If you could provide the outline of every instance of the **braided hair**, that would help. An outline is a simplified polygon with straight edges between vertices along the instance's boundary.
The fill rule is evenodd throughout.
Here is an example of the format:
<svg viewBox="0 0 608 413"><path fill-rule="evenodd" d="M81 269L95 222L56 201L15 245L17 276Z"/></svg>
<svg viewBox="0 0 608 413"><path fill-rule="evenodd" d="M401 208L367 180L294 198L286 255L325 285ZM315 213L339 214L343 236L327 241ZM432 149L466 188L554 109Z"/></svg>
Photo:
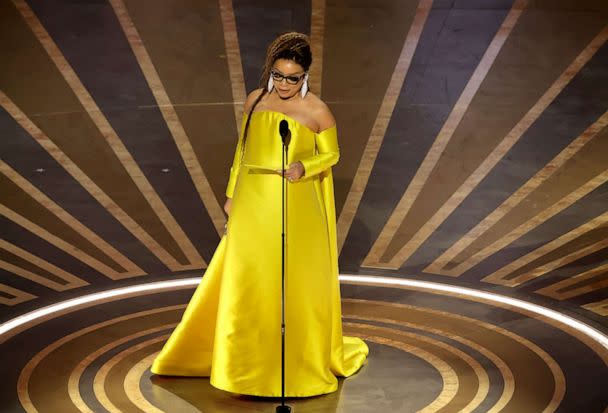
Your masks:
<svg viewBox="0 0 608 413"><path fill-rule="evenodd" d="M300 65L307 73L312 62L312 55L309 42L309 37L305 34L297 32L288 32L280 35L268 45L265 62L260 79L259 87L263 90L256 99L249 112L243 135L242 152L243 154L252 112L264 95L268 93L267 86L270 75L270 71L274 63L278 59L289 59Z"/></svg>

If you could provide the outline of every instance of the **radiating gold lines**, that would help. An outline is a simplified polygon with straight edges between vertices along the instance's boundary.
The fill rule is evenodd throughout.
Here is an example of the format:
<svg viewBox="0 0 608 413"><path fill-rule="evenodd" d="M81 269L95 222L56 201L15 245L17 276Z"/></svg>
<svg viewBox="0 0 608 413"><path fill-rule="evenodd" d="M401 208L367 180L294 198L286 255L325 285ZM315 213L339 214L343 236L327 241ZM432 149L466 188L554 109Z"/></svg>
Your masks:
<svg viewBox="0 0 608 413"><path fill-rule="evenodd" d="M382 333L383 339L388 335L393 335L418 341L424 343L426 351L431 354L431 348L436 347L441 349L460 359L469 366L474 373L478 382L477 390L469 403L459 409L459 413L467 413L476 409L486 397L489 391L489 378L486 371L477 360L461 350L444 342L414 333L367 324L344 322L344 327L353 327L357 329L357 336L361 330L366 330L372 332L377 335ZM439 396L428 406L422 411L436 411L442 408L450 402L456 396L457 391L453 390L454 392L449 398ZM446 390L446 386L444 382L444 390ZM444 358L444 362L448 363ZM456 389L459 389L457 384Z"/></svg>
<svg viewBox="0 0 608 413"><path fill-rule="evenodd" d="M231 86L234 103L233 107L235 114L236 129L240 135L241 120L243 116L243 105L246 99L246 90L242 65L238 35L233 7L232 0L219 0L219 7L223 29L226 53ZM225 220L222 214L222 221L221 226L223 227Z"/></svg>
<svg viewBox="0 0 608 413"><path fill-rule="evenodd" d="M567 299L597 290L608 287L608 264L604 264L565 279L535 291L536 292L550 297L559 300ZM575 288L571 287L600 275L596 281L582 285Z"/></svg>
<svg viewBox="0 0 608 413"><path fill-rule="evenodd" d="M52 213L63 222L117 263L127 270L126 272L118 272L78 249L74 246L62 241L66 248L62 248L65 252L76 257L101 273L112 279L122 279L145 274L143 270L132 261L113 247L91 230L62 208L8 165L4 161L0 160L0 171L25 192ZM34 234L50 242L54 245L60 247L57 243L57 238L45 231L44 233L34 232ZM31 230L36 230L38 227L23 218L15 222ZM16 212L13 216L22 218ZM49 239L46 235L50 235L53 239Z"/></svg>
<svg viewBox="0 0 608 413"><path fill-rule="evenodd" d="M471 261L476 260L480 261L484 259L492 253L494 249L498 250L506 246L534 228L538 226L576 202L595 189L608 181L608 169L607 169L572 192L563 198L558 202L535 216L503 236L491 245L473 255L470 260L467 260L467 266Z"/></svg>
<svg viewBox="0 0 608 413"><path fill-rule="evenodd" d="M601 240L584 248L564 256L512 278L507 278L508 275L514 272L518 269L555 250L571 241L592 230L602 226L608 224L608 212L605 213L574 229L554 240L521 257L484 278L483 281L509 286L513 287L546 274L552 270L561 267L582 257L586 256L602 249L608 247L608 240Z"/></svg>
<svg viewBox="0 0 608 413"><path fill-rule="evenodd" d="M311 50L313 57L313 61L309 70L309 82L315 94L320 97L322 93L323 52L325 23L326 1L324 0L311 0L311 19L310 42Z"/></svg>
<svg viewBox="0 0 608 413"><path fill-rule="evenodd" d="M497 208L426 268L424 272L453 276L458 276L478 263L486 257L496 252L505 245L501 240L484 248L483 253L471 257L454 268L443 269L449 262L512 210L545 182L558 170L574 157L585 145L598 135L608 124L608 111L607 111L545 166L531 178ZM507 237L511 243L511 237Z"/></svg>
<svg viewBox="0 0 608 413"><path fill-rule="evenodd" d="M92 180L58 147L6 96L0 90L0 104L38 143L77 181L111 214L161 261L169 268L174 271L191 267L189 266L182 266L152 237ZM25 222L25 218L20 216L19 220ZM17 223L16 218L10 218ZM40 235L42 229L36 234ZM101 271L104 273L109 271Z"/></svg>
<svg viewBox="0 0 608 413"><path fill-rule="evenodd" d="M404 82L417 46L428 15L432 7L432 0L420 0L414 19L407 35L387 89L384 96L369 138L365 148L343 207L337 222L337 234L338 254L341 251L359 205L382 143L396 103Z"/></svg>
<svg viewBox="0 0 608 413"><path fill-rule="evenodd" d="M131 178L160 220L190 261L191 265L181 265L165 257L161 260L173 271L188 269L200 268L206 265L203 259L156 192L113 128L68 62L29 6L24 0L13 0L16 7L32 31L70 87L81 104ZM156 254L161 252L155 247ZM107 207L107 202L101 204ZM64 165L65 160L59 162Z"/></svg>
<svg viewBox="0 0 608 413"><path fill-rule="evenodd" d="M168 333L139 343L123 351L115 356L103 365L98 371L95 377L93 385L94 393L97 399L103 406L107 410L112 413L123 413L123 411L114 405L106 393L105 386L106 378L112 368L128 356L142 349L159 342L166 341L169 337L171 333Z"/></svg>
<svg viewBox="0 0 608 413"><path fill-rule="evenodd" d="M511 399L513 395L515 387L515 380L512 371L504 360L485 347L473 341L455 334L449 331L431 327L426 325L409 322L393 318L379 317L368 315L363 315L349 314L345 316L350 319L374 321L390 324L396 324L428 332L442 336L465 345L477 351L491 361L498 369L503 379L504 384L500 398L491 409L487 410L487 413L497 413L501 411ZM481 397L479 392L469 406L471 407L478 401L480 404L485 396Z"/></svg>
<svg viewBox="0 0 608 413"><path fill-rule="evenodd" d="M439 209L395 255L389 262L388 267L398 269L416 250L447 218L474 189L511 148L522 137L524 133L537 119L606 41L608 37L608 26L606 26L575 59L572 63L559 77L520 121L512 129L479 166ZM403 220L399 220L394 227L398 228L398 224ZM391 238L396 230L389 234Z"/></svg>
<svg viewBox="0 0 608 413"><path fill-rule="evenodd" d="M0 215L2 215L61 250L98 270L103 274L109 276L113 274L117 274L115 270L71 244L58 237L14 211L0 204ZM27 274L15 267L10 270L24 277L58 291L62 291L66 289L79 287L89 284L74 275L70 274L55 266L16 246L8 243L1 242L0 247L5 249L38 266L45 269L62 278L66 277L74 280L67 286L63 286L47 279L30 273Z"/></svg>
<svg viewBox="0 0 608 413"><path fill-rule="evenodd" d="M205 206L218 233L223 233L225 221L224 212L217 199L201 166L186 132L158 74L135 25L132 20L125 5L122 0L109 0L137 60L155 99L158 103L158 107L164 118L181 156L202 201ZM191 262L202 263L202 259L190 243L190 253L189 258ZM178 235L186 242L187 238L183 233ZM185 243L182 248L186 247Z"/></svg>
<svg viewBox="0 0 608 413"><path fill-rule="evenodd" d="M40 268L45 270L66 282L65 284L58 282L25 269L11 263L0 260L0 267L12 273L57 291L64 291L90 284L89 283L41 258L34 255L7 241L0 239L0 249L3 249L25 260L30 262ZM3 213L2 208L0 204L0 213Z"/></svg>
<svg viewBox="0 0 608 413"><path fill-rule="evenodd" d="M88 326L61 338L46 347L32 358L21 371L17 385L17 391L20 403L25 410L29 413L34 413L38 412L31 399L29 392L29 383L32 375L36 368L47 356L67 343L75 339L102 328L125 321L184 308L186 305L174 305L156 309L142 311L118 317ZM74 310L74 307L69 310Z"/></svg>
<svg viewBox="0 0 608 413"><path fill-rule="evenodd" d="M188 268L190 266L182 266L153 238L110 197L92 180L58 147L0 90L0 104L20 125L25 130L77 181L111 214L161 261L172 271Z"/></svg>
<svg viewBox="0 0 608 413"><path fill-rule="evenodd" d="M168 329L177 327L176 323L162 325L149 329L143 330L136 333L125 336L102 347L87 355L72 371L68 380L68 392L73 403L81 412L88 413L94 413L88 406L81 396L79 384L83 373L91 363L104 354L121 345L144 336L162 331ZM144 409L142 410L148 412L149 410Z"/></svg>
<svg viewBox="0 0 608 413"><path fill-rule="evenodd" d="M608 298L606 299L580 306L583 308L596 313L602 316L608 316Z"/></svg>
<svg viewBox="0 0 608 413"><path fill-rule="evenodd" d="M571 262L573 262L581 258L589 255L603 249L608 248L608 238L590 245L585 248L562 257L552 262L539 267L533 272L533 278L546 273L556 268L561 267ZM532 274L528 273L524 275L517 276L517 280L521 282L520 277L524 276L528 277Z"/></svg>
<svg viewBox="0 0 608 413"><path fill-rule="evenodd" d="M0 304L9 306L13 306L30 300L36 298L36 296L31 294L12 287L8 286L4 284L0 284L0 292L1 292L14 296L10 298L4 297L0 295Z"/></svg>
<svg viewBox="0 0 608 413"><path fill-rule="evenodd" d="M400 262L404 262L424 240L415 238L409 241L389 263L381 263L380 259L388 247L392 239L414 203L418 195L421 191L463 118L498 54L517 22L523 10L528 5L528 0L516 0L488 48L439 133L433 144L401 199L363 262L362 267L399 268ZM430 229L428 222L416 235L420 234L425 228Z"/></svg>

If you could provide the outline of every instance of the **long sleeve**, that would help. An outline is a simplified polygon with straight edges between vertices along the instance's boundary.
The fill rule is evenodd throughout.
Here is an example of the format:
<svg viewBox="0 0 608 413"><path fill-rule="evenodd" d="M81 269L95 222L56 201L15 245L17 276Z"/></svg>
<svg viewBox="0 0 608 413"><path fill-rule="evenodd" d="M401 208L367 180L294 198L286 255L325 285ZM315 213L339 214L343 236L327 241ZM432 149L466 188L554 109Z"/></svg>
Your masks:
<svg viewBox="0 0 608 413"><path fill-rule="evenodd" d="M241 155L241 150L243 141L243 137L246 120L248 115L244 114L243 116L241 128L237 145L233 159L232 165L230 169L230 173L228 182L225 194L228 198L232 198L234 190L237 180L240 167Z"/></svg>
<svg viewBox="0 0 608 413"><path fill-rule="evenodd" d="M327 129L326 129L315 135L317 153L310 157L300 160L303 165L305 170L304 177L316 175L337 163L340 155L337 137L337 127L335 125Z"/></svg>

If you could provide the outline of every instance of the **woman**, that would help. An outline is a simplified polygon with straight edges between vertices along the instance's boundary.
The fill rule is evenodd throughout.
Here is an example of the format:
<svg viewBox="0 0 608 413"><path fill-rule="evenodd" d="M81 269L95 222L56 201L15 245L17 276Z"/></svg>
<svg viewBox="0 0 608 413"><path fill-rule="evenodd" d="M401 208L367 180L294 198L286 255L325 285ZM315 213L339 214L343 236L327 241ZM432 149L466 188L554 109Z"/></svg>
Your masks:
<svg viewBox="0 0 608 413"><path fill-rule="evenodd" d="M294 31L280 36L269 45L261 81L263 87L250 93L246 99L241 130L226 191L227 200L224 209L229 216L227 227L202 280L185 311L181 321L154 362L151 371L157 374L187 376L210 376L210 383L217 388L240 394L277 397L281 395L281 215L282 185L286 188L285 252L285 397L313 396L337 391L337 376L349 377L365 363L369 350L363 339L342 336L333 182L331 168L339 159L336 123L326 104L308 90L308 72L312 59L307 36ZM283 148L279 130L280 120L286 120L291 132L284 177L281 165Z"/></svg>

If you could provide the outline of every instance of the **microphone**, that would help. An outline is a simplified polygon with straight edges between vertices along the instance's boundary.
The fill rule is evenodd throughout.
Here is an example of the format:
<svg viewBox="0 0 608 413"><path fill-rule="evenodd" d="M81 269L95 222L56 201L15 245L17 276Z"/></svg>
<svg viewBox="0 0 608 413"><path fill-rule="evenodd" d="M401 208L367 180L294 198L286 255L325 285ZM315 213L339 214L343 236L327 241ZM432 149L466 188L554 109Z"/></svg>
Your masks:
<svg viewBox="0 0 608 413"><path fill-rule="evenodd" d="M279 128L279 132L282 138L283 144L286 146L288 146L290 142L291 137L291 133L289 129L288 122L285 120L281 120L280 123Z"/></svg>
<svg viewBox="0 0 608 413"><path fill-rule="evenodd" d="M283 179L281 181L282 191L282 204L281 208L282 214L282 222L281 245L282 249L281 270L281 276L282 294L281 299L282 303L281 338L281 404L275 408L275 413L291 413L291 407L285 404L285 265L286 261L285 252L285 219L286 215L285 206L287 188ZM285 175L285 157L291 136L287 120L280 120L279 130L285 150L282 150L282 174Z"/></svg>

